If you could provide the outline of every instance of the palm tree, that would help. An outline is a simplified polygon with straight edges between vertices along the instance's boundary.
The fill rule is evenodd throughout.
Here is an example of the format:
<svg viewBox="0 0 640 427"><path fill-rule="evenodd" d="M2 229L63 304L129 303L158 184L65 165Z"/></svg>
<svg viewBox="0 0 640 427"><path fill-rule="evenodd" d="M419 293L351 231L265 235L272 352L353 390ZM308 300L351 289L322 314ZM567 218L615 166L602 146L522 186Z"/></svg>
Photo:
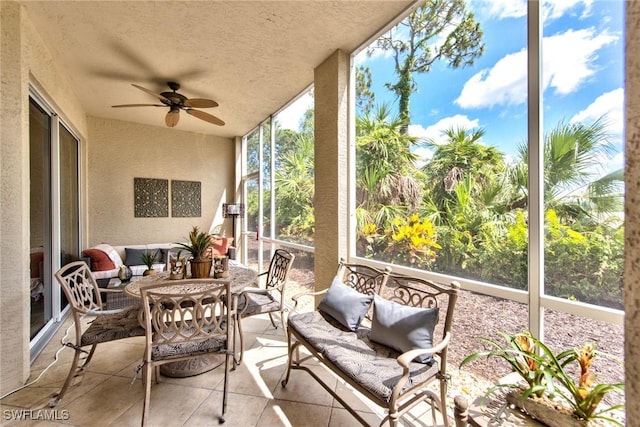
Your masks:
<svg viewBox="0 0 640 427"><path fill-rule="evenodd" d="M278 226L281 232L304 242L313 239L314 215L313 205L314 195L314 142L313 135L306 133L296 135L294 145L296 149L287 151L283 156L279 156L279 165L276 171L276 216Z"/></svg>
<svg viewBox="0 0 640 427"><path fill-rule="evenodd" d="M560 122L552 131L545 135L543 152L544 158L544 192L545 208L554 210L563 222L572 222L577 220L590 222L595 221L603 214L622 212L623 182L622 169L600 177L605 172L603 159L610 158L615 149L606 130L606 124L602 117L592 124ZM527 170L528 153L526 144L519 144L518 149L520 164L516 167ZM525 190L514 204L525 205L527 194ZM520 180L524 177L520 173Z"/></svg>
<svg viewBox="0 0 640 427"><path fill-rule="evenodd" d="M484 134L484 129L469 130L462 128L451 128L443 132L443 141L431 139L425 143L435 149L433 157L422 169L426 176L426 185L434 206L441 212L445 212L448 204L455 203L456 197L455 191L458 184L464 182L467 178L472 177L474 182L469 182L474 197L481 195L488 196L492 191L495 198L499 196L501 192L495 192L499 178L505 171L503 156L495 147L481 145L481 139Z"/></svg>
<svg viewBox="0 0 640 427"><path fill-rule="evenodd" d="M357 117L356 130L357 208L357 214L359 229L366 224L376 224L380 229L388 226L391 219L399 214L416 210L422 199L423 190L420 181L415 177L421 173L414 165L418 157L410 150L416 145L417 139L401 132L402 122L398 117L391 117L388 105L382 104L377 107L372 115Z"/></svg>

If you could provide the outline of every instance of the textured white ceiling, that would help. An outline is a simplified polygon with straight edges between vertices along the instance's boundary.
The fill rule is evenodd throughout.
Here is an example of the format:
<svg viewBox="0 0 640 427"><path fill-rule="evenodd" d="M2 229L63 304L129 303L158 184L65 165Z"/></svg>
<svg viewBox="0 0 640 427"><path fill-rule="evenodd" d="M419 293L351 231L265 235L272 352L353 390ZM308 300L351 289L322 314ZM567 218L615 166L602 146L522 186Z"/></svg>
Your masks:
<svg viewBox="0 0 640 427"><path fill-rule="evenodd" d="M227 123L224 127L215 126L183 113L176 129L229 137L243 135L313 82L313 69L338 48L350 53L412 4L415 0L365 1L68 1L23 1L29 16L52 52L65 67L88 115L164 127L165 107L111 108L111 104L158 103L156 99L130 85L134 83L158 92L169 90L165 82L174 80L182 85L179 92L190 98L209 98L219 102L219 107L203 110L219 117Z"/></svg>

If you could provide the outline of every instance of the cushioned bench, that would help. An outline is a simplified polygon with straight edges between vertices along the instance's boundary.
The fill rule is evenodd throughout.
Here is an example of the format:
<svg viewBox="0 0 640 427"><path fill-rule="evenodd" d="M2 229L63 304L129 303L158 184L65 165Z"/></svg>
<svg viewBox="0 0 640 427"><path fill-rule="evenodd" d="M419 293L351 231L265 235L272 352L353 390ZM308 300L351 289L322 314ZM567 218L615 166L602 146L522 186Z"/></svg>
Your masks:
<svg viewBox="0 0 640 427"><path fill-rule="evenodd" d="M327 290L294 296L296 303L304 296L325 295L316 310L308 313L291 313L287 322L289 361L287 373L281 385L286 386L292 370L300 369L307 372L348 410L362 424L367 425L366 421L348 405L339 394L303 363L312 357L300 357L299 347L305 347L313 357L373 402L389 411L383 422L395 426L402 415L423 400L446 415L445 403L447 389L446 354L451 338L452 319L459 286L457 282L446 285L375 269L364 265L348 264L342 261L332 285ZM441 388L439 396L426 388L435 383ZM447 415L443 420L448 425Z"/></svg>

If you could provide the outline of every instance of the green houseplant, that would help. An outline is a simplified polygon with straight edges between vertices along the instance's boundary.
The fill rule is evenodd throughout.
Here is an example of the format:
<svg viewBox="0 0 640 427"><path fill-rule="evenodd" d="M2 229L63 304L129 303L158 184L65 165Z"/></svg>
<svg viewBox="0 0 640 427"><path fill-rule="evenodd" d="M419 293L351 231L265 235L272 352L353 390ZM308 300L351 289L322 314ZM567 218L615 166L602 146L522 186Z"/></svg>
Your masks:
<svg viewBox="0 0 640 427"><path fill-rule="evenodd" d="M625 405L615 405L598 410L599 404L608 392L617 392L624 393L624 383L605 383L595 384L595 376L590 369L593 361L597 354L608 357L606 353L597 352L594 344L586 343L581 349L569 349L556 354L544 343L526 331L521 333L511 335L500 332L507 345L485 338L480 338L490 349L469 355L460 363L461 367L481 357L498 357L507 362L511 367L526 383L525 388L515 384L502 384L489 388L487 395L502 387L520 388L520 398L514 398L513 392L506 395L509 401L549 425L567 425L562 421L556 421L552 416L550 420L541 419L541 413L531 414L533 407L526 402L530 397L543 404L554 398L565 403L573 418L586 424L593 420L600 420L617 425L623 425L620 421L610 416L612 411L622 410ZM573 362L578 364L578 382L576 383L570 373Z"/></svg>
<svg viewBox="0 0 640 427"><path fill-rule="evenodd" d="M157 257L157 252L155 251L150 251L146 250L141 256L141 259L143 263L143 264L147 266L147 270L145 271L144 271L143 275L150 275L155 274L155 270L153 269L153 265L156 261Z"/></svg>
<svg viewBox="0 0 640 427"><path fill-rule="evenodd" d="M212 264L211 247L211 235L208 233L200 230L198 226L193 226L187 238L187 243L175 243L183 249L187 251L191 256L190 265L191 263L191 274L193 278L204 278L209 277Z"/></svg>

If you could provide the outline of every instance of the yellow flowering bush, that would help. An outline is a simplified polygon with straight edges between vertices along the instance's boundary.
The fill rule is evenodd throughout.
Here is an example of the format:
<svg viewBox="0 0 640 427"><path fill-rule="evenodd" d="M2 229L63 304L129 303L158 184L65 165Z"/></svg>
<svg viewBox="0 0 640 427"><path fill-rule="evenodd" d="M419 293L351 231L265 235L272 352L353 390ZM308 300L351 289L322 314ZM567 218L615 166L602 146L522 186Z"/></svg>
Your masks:
<svg viewBox="0 0 640 427"><path fill-rule="evenodd" d="M427 218L421 219L418 214L413 214L407 218L397 217L392 220L392 228L385 233L390 237L388 250L392 255L394 261L401 262L407 262L424 266L428 265L434 261L436 257L436 250L442 247L436 242L436 232L435 227L431 221Z"/></svg>

